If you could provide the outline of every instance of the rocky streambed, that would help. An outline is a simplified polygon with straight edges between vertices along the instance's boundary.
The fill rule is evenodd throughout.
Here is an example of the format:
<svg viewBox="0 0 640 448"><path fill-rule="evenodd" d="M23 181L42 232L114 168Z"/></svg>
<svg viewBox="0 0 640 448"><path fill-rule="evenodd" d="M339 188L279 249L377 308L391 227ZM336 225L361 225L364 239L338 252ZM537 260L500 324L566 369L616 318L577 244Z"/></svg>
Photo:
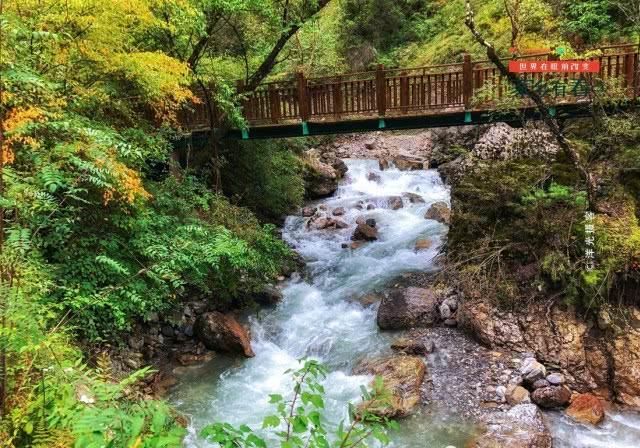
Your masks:
<svg viewBox="0 0 640 448"><path fill-rule="evenodd" d="M547 154L551 152L540 132L511 134L500 125L496 129L431 133L386 137L380 134L349 138L309 155L316 174L311 180L310 191L320 197L284 223L283 236L306 262L305 276L294 275L267 296L274 307L230 321L211 315L211 325L195 325L196 334L215 342L217 333L231 335L229 351L255 357L248 359L219 354L206 363L180 369L180 380L170 398L191 420L187 446L208 446L197 437L199 427L218 420L258 427L269 411L268 394L289 392L290 382L283 372L298 365L297 359L310 356L329 366L327 417L334 424L346 416L346 402L358 400L360 386L369 383L373 375L383 376L393 393L392 405L379 410L381 414L400 419L402 429L393 436L393 447L640 447L640 418L633 412L613 406L612 401L633 405L640 368L635 333L609 338L616 323L582 323L570 310L549 306L506 315L490 305L490 301L467 301L451 286L434 281L451 216L448 188L436 170L426 170L443 145L471 145L477 157L491 157L495 145L508 145L516 155L527 136ZM466 160L442 161L444 173L464 171ZM372 160L340 160L349 153Z"/></svg>

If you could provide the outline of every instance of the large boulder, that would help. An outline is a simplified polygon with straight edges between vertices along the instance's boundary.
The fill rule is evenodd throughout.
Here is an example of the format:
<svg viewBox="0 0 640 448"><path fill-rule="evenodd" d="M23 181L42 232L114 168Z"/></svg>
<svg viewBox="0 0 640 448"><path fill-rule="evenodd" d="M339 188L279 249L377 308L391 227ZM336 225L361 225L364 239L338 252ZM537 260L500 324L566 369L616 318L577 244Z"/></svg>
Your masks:
<svg viewBox="0 0 640 448"><path fill-rule="evenodd" d="M413 356L392 356L365 360L354 369L354 374L361 375L374 375L382 378L384 388L390 395L385 399L375 399L361 404L361 409L365 408L368 412L388 418L408 416L421 401L421 394L420 389L426 373L426 366L420 358Z"/></svg>
<svg viewBox="0 0 640 448"><path fill-rule="evenodd" d="M520 404L511 408L507 413L493 413L483 417L482 425L484 429L483 433L468 446L474 448L550 448L553 446L551 434L545 424L541 411L533 404Z"/></svg>
<svg viewBox="0 0 640 448"><path fill-rule="evenodd" d="M194 329L197 337L207 348L215 351L226 352L234 354L242 354L247 357L256 356L251 348L250 337L247 331L236 319L229 315L215 311L203 314L197 318Z"/></svg>
<svg viewBox="0 0 640 448"><path fill-rule="evenodd" d="M390 291L382 300L377 312L377 323L381 330L393 330L408 329L414 327L427 327L433 325L438 319L438 297L430 288L409 287L405 289L395 289Z"/></svg>
<svg viewBox="0 0 640 448"><path fill-rule="evenodd" d="M531 393L531 400L539 406L543 408L551 409L554 408L565 407L569 402L571 397L571 393L569 389L563 386L549 386L536 389Z"/></svg>
<svg viewBox="0 0 640 448"><path fill-rule="evenodd" d="M307 196L311 198L320 198L328 196L332 194L337 190L338 186L339 175L334 167L327 163L322 162L314 151L309 151L305 156L305 166L304 177Z"/></svg>
<svg viewBox="0 0 640 448"><path fill-rule="evenodd" d="M605 415L603 405L599 398L591 394L579 394L573 398L570 405L566 410L566 414L574 420L581 423L585 423L593 425L596 425L603 421Z"/></svg>
<svg viewBox="0 0 640 448"><path fill-rule="evenodd" d="M356 228L351 238L354 241L373 241L378 239L378 232L375 227L370 225L366 223L359 223Z"/></svg>
<svg viewBox="0 0 640 448"><path fill-rule="evenodd" d="M435 203L430 206L425 215L425 219L432 219L444 224L449 225L451 220L451 212L447 203L441 201Z"/></svg>

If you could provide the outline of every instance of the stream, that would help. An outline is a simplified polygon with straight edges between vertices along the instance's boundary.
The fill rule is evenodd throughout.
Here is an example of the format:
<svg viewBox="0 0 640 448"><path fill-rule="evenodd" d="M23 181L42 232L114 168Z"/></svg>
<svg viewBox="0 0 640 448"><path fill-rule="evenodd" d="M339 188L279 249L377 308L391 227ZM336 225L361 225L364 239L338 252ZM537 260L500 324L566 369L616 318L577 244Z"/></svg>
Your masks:
<svg viewBox="0 0 640 448"><path fill-rule="evenodd" d="M343 206L347 212L340 218L350 226L341 230L308 230L302 216L288 216L284 225L283 238L303 256L307 263L307 274L304 279L296 275L283 284L283 301L276 307L261 311L259 315L245 316L251 331L255 358L242 359L218 355L210 362L182 373L170 399L177 409L190 418L189 432L184 445L191 448L211 447L197 435L202 426L215 422L227 422L235 425L246 424L255 429L261 428L262 418L275 412L268 402L269 394L291 395L292 382L287 370L300 368L299 359L309 357L319 360L329 368L330 372L324 383L327 427L331 428L347 417L347 403L359 401L360 386L369 384L371 377L350 375L352 369L361 358L391 353L390 346L394 333L379 333L376 323L376 306L365 307L356 300L368 292L381 289L405 273L435 271L434 259L446 235L447 227L423 217L431 204L438 201L449 202L449 191L435 170L418 171L380 170L376 160L347 160L348 172L337 192L331 197L312 205L325 204L329 211ZM458 411L439 405L436 401L419 408L415 414L401 421L401 429L393 434L392 447L424 448L462 447L473 436L474 428ZM640 440L640 419L636 416L610 415L602 428L592 431L572 424L560 415L550 414L548 418L555 438L562 448L589 446L639 446L626 443ZM354 250L342 248L344 242L349 244L357 216L376 219L380 239ZM413 203L403 197L404 207L397 210L383 208L388 196L399 196L407 192L416 193L424 199L425 203ZM438 360L430 356L426 363L432 377L444 371L455 381L460 381L440 353ZM414 249L416 240L426 237L434 242L430 249L418 251ZM619 437L618 430L623 431L624 443L620 445L610 442ZM573 444L577 440L586 441L594 439L598 444ZM447 383L441 379L434 378L434 384ZM375 208L367 211L369 203ZM431 367L440 364L440 370Z"/></svg>

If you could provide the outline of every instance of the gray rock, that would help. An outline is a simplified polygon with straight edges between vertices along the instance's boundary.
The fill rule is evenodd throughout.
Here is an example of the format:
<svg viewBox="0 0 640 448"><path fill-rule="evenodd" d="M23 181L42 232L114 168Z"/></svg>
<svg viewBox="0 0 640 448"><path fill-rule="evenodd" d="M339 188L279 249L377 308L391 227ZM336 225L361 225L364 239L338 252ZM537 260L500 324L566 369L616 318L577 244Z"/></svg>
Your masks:
<svg viewBox="0 0 640 448"><path fill-rule="evenodd" d="M425 219L431 219L444 224L449 225L451 221L451 211L447 203L443 202L436 202L430 206L425 215Z"/></svg>
<svg viewBox="0 0 640 448"><path fill-rule="evenodd" d="M422 197L421 195L411 192L405 192L401 195L403 196L409 199L409 200L412 204L425 203L425 201Z"/></svg>
<svg viewBox="0 0 640 448"><path fill-rule="evenodd" d="M450 309L448 305L444 303L442 303L439 307L440 315L442 319L446 319L445 320L450 318L452 314Z"/></svg>
<svg viewBox="0 0 640 448"><path fill-rule="evenodd" d="M444 300L443 303L447 305L451 311L456 311L458 307L458 303L456 299L451 297Z"/></svg>
<svg viewBox="0 0 640 448"><path fill-rule="evenodd" d="M345 208L343 207L339 207L335 209L334 209L332 213L335 216L341 216L345 214Z"/></svg>
<svg viewBox="0 0 640 448"><path fill-rule="evenodd" d="M161 330L162 331L162 335L166 337L173 337L174 335L174 329L169 325L164 325Z"/></svg>
<svg viewBox="0 0 640 448"><path fill-rule="evenodd" d="M546 374L546 368L533 357L530 357L525 359L520 367L520 373L523 378L524 383L532 385L537 380L545 378Z"/></svg>
<svg viewBox="0 0 640 448"><path fill-rule="evenodd" d="M378 309L377 318L377 324L383 330L393 330L408 329L414 327L426 327L431 326L438 320L437 301L437 296L431 289L425 288L409 287L405 289L395 289L383 298Z"/></svg>
<svg viewBox="0 0 640 448"><path fill-rule="evenodd" d="M453 318L449 318L444 321L444 325L448 326L449 327L456 327L458 324L457 320Z"/></svg>
<svg viewBox="0 0 640 448"><path fill-rule="evenodd" d="M563 374L556 372L550 374L546 376L546 381L552 385L561 385L565 383L565 378Z"/></svg>
<svg viewBox="0 0 640 448"><path fill-rule="evenodd" d="M403 208L403 202L401 197L399 196L393 196L388 198L387 203L388 208L392 210L396 210L402 208Z"/></svg>
<svg viewBox="0 0 640 448"><path fill-rule="evenodd" d="M509 384L516 385L522 385L523 381L522 377L518 375L518 376L511 377L509 381Z"/></svg>
<svg viewBox="0 0 640 448"><path fill-rule="evenodd" d="M252 297L254 301L261 305L266 306L270 306L274 305L278 303L282 300L283 296L282 292L276 286L272 285L264 285L260 291L253 294Z"/></svg>
<svg viewBox="0 0 640 448"><path fill-rule="evenodd" d="M133 335L128 338L128 344L130 348L136 351L140 351L143 348L144 344L144 337L136 335Z"/></svg>

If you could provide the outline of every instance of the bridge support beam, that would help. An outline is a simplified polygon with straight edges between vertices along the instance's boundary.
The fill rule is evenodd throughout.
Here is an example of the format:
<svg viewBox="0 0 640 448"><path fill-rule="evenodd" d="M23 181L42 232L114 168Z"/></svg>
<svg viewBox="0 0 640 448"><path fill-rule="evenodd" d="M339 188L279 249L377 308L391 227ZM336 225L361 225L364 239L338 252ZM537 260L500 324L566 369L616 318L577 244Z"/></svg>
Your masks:
<svg viewBox="0 0 640 448"><path fill-rule="evenodd" d="M305 136L311 135L309 133L308 123L305 121L304 120L301 124L302 131L302 135Z"/></svg>
<svg viewBox="0 0 640 448"><path fill-rule="evenodd" d="M378 128L381 129L385 129L386 127L386 123L384 118L379 118L378 123Z"/></svg>
<svg viewBox="0 0 640 448"><path fill-rule="evenodd" d="M243 128L241 131L242 140L248 140L249 138L249 129L247 128Z"/></svg>
<svg viewBox="0 0 640 448"><path fill-rule="evenodd" d="M465 115L464 120L465 123L472 123L472 116L471 111L465 111Z"/></svg>

